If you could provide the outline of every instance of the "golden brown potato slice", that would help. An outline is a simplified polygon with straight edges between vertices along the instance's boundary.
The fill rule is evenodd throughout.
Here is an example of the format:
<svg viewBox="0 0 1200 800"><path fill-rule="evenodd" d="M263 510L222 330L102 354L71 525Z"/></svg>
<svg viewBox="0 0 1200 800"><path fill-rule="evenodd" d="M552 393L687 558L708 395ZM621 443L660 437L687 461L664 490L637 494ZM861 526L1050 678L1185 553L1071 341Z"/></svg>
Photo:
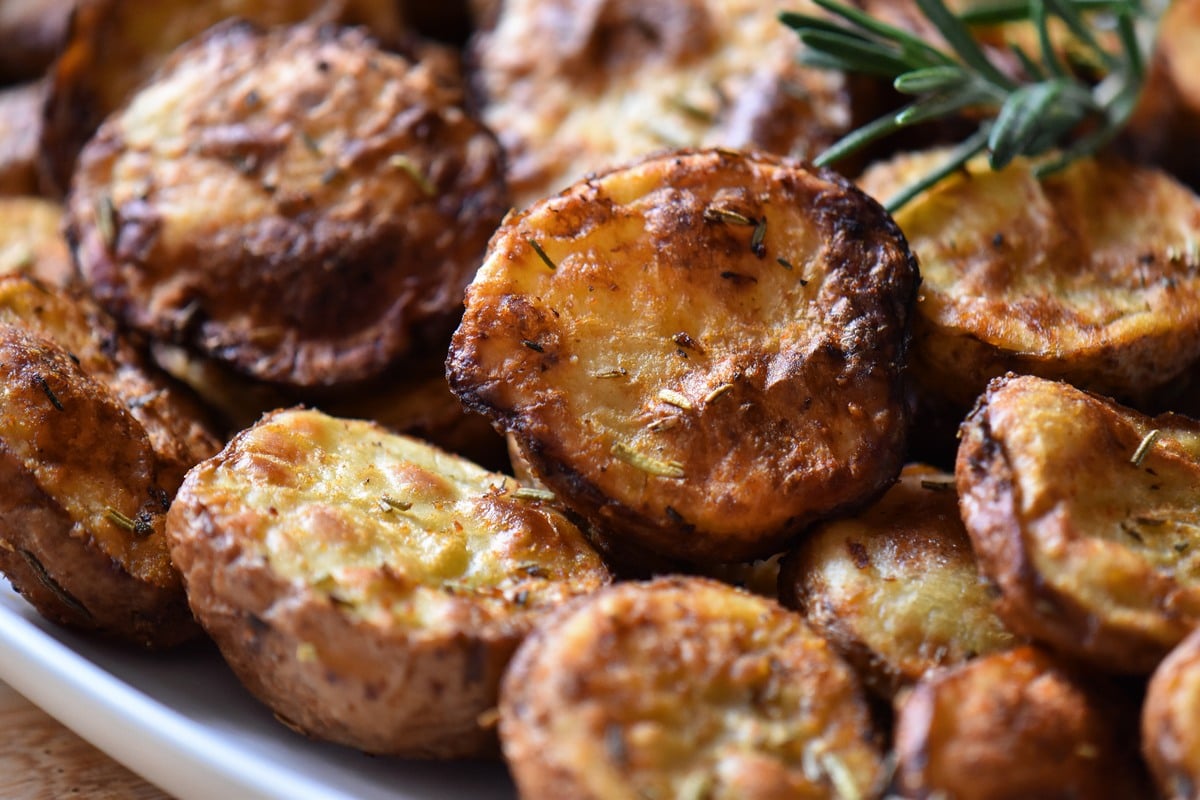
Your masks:
<svg viewBox="0 0 1200 800"><path fill-rule="evenodd" d="M184 575L192 608L243 683L294 729L371 752L426 757L474 756L495 749L495 731L479 724L478 717L496 705L499 679L514 649L540 615L565 600L608 583L608 573L576 527L551 505L520 490L516 481L368 422L337 419L309 409L272 412L190 473L168 517L171 554Z"/></svg>
<svg viewBox="0 0 1200 800"><path fill-rule="evenodd" d="M1200 154L1194 144L1200 139L1200 0L1173 0L1158 29L1155 48L1144 87L1133 115L1123 132L1124 144L1136 156L1158 163L1193 186L1200 185Z"/></svg>
<svg viewBox="0 0 1200 800"><path fill-rule="evenodd" d="M68 22L75 0L0 0L0 82L12 82L33 79L43 74L55 57L65 38Z"/></svg>
<svg viewBox="0 0 1200 800"><path fill-rule="evenodd" d="M1200 621L1200 432L1200 422L1170 414L1152 418L1067 385L1032 377L1008 377L994 381L965 424L955 472L962 514L983 572L999 587L999 614L1011 628L1102 670L1147 673Z"/></svg>
<svg viewBox="0 0 1200 800"><path fill-rule="evenodd" d="M36 195L39 190L37 161L38 139L41 127L41 108L44 91L44 83L38 82L0 89L0 195Z"/></svg>
<svg viewBox="0 0 1200 800"><path fill-rule="evenodd" d="M395 0L223 0L219 3L177 0L149 3L127 2L123 0L80 0L71 21L64 50L51 72L51 87L47 103L41 151L43 171L52 188L65 196L81 149L108 115L118 110L142 83L149 79L174 49L223 20L236 17L264 26L286 25L308 20L366 26L379 38L388 43L399 37L403 27Z"/></svg>
<svg viewBox="0 0 1200 800"><path fill-rule="evenodd" d="M76 281L75 269L68 244L62 232L63 210L59 204L39 197L0 197L0 276L14 274L30 276L52 285L66 286Z"/></svg>
<svg viewBox="0 0 1200 800"><path fill-rule="evenodd" d="M901 383L908 309L918 276L903 239L880 208L836 176L773 157L708 151L664 155L591 179L508 220L493 238L488 257L468 291L467 310L446 362L451 387L467 406L486 414L515 438L540 480L601 531L664 555L699 563L742 560L773 555L795 533L816 519L869 502L899 473L906 419Z"/></svg>
<svg viewBox="0 0 1200 800"><path fill-rule="evenodd" d="M196 406L144 366L138 356L99 309L22 278L0 279L0 530L0 567L16 588L47 617L58 622L148 646L168 646L199 633L186 604L179 575L171 564L163 531L166 510L187 469L219 449Z"/></svg>
<svg viewBox="0 0 1200 800"><path fill-rule="evenodd" d="M1182 641L1155 670L1147 688L1142 714L1141 732L1143 754L1161 794L1167 800L1192 800L1200 789L1200 631L1195 631Z"/></svg>
<svg viewBox="0 0 1200 800"><path fill-rule="evenodd" d="M500 730L502 747L522 797L573 800L634 797L735 799L872 798L882 777L882 756L865 698L853 672L801 618L769 600L706 579L677 577L615 585L550 617L521 645L501 689Z"/></svg>
<svg viewBox="0 0 1200 800"><path fill-rule="evenodd" d="M895 745L897 760L894 787L903 798L953 798L957 800L1012 800L1017 797L1043 800L1126 800L1151 796L1136 750L1136 735L1130 735L1133 708L1114 687L1091 683L1086 677L1031 646L994 654L926 676L902 701L897 714Z"/></svg>
<svg viewBox="0 0 1200 800"><path fill-rule="evenodd" d="M1200 358L1200 199L1165 173L1112 160L1083 160L1039 182L1029 161L1020 161L997 173L983 161L972 162L969 168L919 196L895 215L921 265L923 283L914 321L913 373L921 389L967 407L991 379L1011 370L1062 380L1142 406ZM859 185L882 201L945 155L941 150L900 156L868 170Z"/></svg>
<svg viewBox="0 0 1200 800"><path fill-rule="evenodd" d="M509 156L509 177L518 207L549 195L593 172L666 148L714 146L759 150L810 158L848 132L854 121L847 79L840 73L803 69L796 61L801 46L794 32L779 22L779 12L815 9L807 0L593 0L582 4L565 0L506 0L489 30L474 39L471 60L477 65L475 81L485 98L484 119L499 135Z"/></svg>
<svg viewBox="0 0 1200 800"><path fill-rule="evenodd" d="M99 299L126 323L160 338L184 343L255 378L298 387L317 387L367 381L431 346L443 347L461 312L463 293L506 206L500 150L490 133L453 103L461 88L442 86L440 68L382 52L360 29L300 26L261 33L243 23L218 27L176 52L156 78L105 124L85 150L67 209L81 272Z"/></svg>
<svg viewBox="0 0 1200 800"><path fill-rule="evenodd" d="M869 688L888 698L934 669L1014 646L1020 641L1004 627L993 610L992 599L981 577L959 514L953 476L921 465L907 465L899 481L879 501L855 517L826 523L813 531L785 558L779 580L781 602L798 610L854 666Z"/></svg>

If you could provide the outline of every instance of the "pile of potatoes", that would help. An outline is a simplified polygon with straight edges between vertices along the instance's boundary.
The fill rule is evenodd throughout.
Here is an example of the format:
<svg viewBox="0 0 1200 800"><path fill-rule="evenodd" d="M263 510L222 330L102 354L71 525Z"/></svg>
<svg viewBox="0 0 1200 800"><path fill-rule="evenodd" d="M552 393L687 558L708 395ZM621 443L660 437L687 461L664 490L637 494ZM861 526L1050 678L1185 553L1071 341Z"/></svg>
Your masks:
<svg viewBox="0 0 1200 800"><path fill-rule="evenodd" d="M1197 798L1200 774L1200 402L1200 155L1190 143L1200 126L1200 1L1175 0L1164 23L1141 106L1110 150L1042 180L1021 159L998 173L975 161L891 215L880 204L942 157L957 128L940 124L832 171L810 165L817 152L897 102L889 87L869 78L804 68L781 11L820 12L806 0L489 0L433 5L395 0L66 1L0 3L0 311L0 572L48 619L150 651L209 636L246 687L294 731L383 756L442 759L504 757L522 798ZM931 37L914 3L862 1L868 12ZM1004 70L1006 46L1030 32L1012 24L978 32Z"/></svg>

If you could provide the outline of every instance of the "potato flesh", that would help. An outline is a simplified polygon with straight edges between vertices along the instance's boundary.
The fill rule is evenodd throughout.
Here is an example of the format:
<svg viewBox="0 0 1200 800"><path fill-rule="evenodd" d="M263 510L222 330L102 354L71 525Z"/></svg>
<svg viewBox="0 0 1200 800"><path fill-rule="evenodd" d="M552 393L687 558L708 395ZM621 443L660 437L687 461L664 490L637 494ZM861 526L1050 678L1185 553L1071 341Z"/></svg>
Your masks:
<svg viewBox="0 0 1200 800"><path fill-rule="evenodd" d="M211 499L215 516L230 515L283 579L308 583L369 619L388 622L399 619L436 624L440 599L460 591L497 616L555 600L554 582L605 571L578 531L556 512L514 494L516 482L412 439L392 435L369 423L337 419L312 411L278 412L239 437L224 466L205 467L195 480L200 496Z"/></svg>
<svg viewBox="0 0 1200 800"><path fill-rule="evenodd" d="M578 797L824 798L832 795L866 797L879 777L880 763L865 705L851 672L800 619L765 600L704 579L663 579L649 584L625 584L607 592L524 646L526 663L517 667L502 696L502 724L501 735L523 792L539 784L522 782L523 769L570 772ZM547 728L531 732L544 747L530 750L517 741L527 712L545 721ZM602 671L588 668L599 661L607 666ZM525 755L540 763L524 764Z"/></svg>
<svg viewBox="0 0 1200 800"><path fill-rule="evenodd" d="M895 217L921 262L923 281L916 317L915 369L922 382L967 404L989 380L1011 369L1058 379L1133 400L1172 380L1200 355L1200 198L1161 171L1112 161L1080 160L1062 172L1040 181L1033 176L1033 162L1019 161L999 172L990 171L985 161L971 162L968 177L953 176L902 208ZM946 154L938 151L902 156L868 170L859 184L882 200L912 178L921 175Z"/></svg>
<svg viewBox="0 0 1200 800"><path fill-rule="evenodd" d="M649 529L647 547L691 561L726 561L770 555L802 522L870 494L893 478L903 420L898 363L906 341L905 322L915 271L875 205L793 164L717 150L654 158L581 184L513 219L493 238L490 254L468 291L467 312L453 342L448 369L452 388L467 404L487 413L515 434L542 479L583 514L620 530L633 522ZM575 480L585 481L608 505L585 510ZM686 526L697 532L674 536L665 530Z"/></svg>
<svg viewBox="0 0 1200 800"><path fill-rule="evenodd" d="M564 2L516 0L505 3L496 26L475 42L478 78L488 99L483 112L485 122L497 131L510 156L510 179L520 207L549 195L590 173L667 148L721 145L811 158L848 130L852 116L842 75L799 69L795 62L799 46L794 34L778 22L778 13L816 7L792 0L662 0L646 6L614 0L590 3L584 8Z"/></svg>

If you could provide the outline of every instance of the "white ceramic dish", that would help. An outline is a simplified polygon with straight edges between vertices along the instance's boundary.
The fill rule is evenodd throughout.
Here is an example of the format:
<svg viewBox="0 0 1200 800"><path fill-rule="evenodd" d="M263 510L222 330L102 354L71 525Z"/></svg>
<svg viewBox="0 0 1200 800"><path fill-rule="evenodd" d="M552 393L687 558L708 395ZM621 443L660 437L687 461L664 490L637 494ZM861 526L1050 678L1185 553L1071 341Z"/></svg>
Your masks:
<svg viewBox="0 0 1200 800"><path fill-rule="evenodd" d="M252 800L444 800L455 798L508 800L516 795L501 764L476 762L428 763L370 757L347 748L311 742L285 728L241 687L212 646L191 647L167 654L139 653L79 636L47 623L0 578L0 678L98 748L181 800L224 798Z"/></svg>

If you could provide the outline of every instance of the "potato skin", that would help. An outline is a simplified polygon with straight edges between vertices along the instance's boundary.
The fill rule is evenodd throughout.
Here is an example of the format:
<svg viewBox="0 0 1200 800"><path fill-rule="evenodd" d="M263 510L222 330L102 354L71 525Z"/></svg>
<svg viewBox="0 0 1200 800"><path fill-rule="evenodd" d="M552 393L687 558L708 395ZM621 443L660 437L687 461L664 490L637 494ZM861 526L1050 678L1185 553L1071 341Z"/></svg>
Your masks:
<svg viewBox="0 0 1200 800"><path fill-rule="evenodd" d="M652 3L600 0L583 4L566 0L506 0L492 9L476 8L484 30L473 39L468 55L485 122L498 134L509 156L509 178L518 208L552 194L590 174L669 148L723 146L810 159L850 130L857 115L869 120L870 111L857 112L851 80L840 73L803 69L796 60L801 47L793 32L777 20L780 11L822 12L803 0L658 0Z"/></svg>
<svg viewBox="0 0 1200 800"><path fill-rule="evenodd" d="M1194 631L1175 648L1155 670L1148 685L1142 712L1141 730L1143 754L1160 793L1167 800L1190 800L1196 797L1200 781L1200 731L1197 722L1200 706L1200 631Z"/></svg>
<svg viewBox="0 0 1200 800"><path fill-rule="evenodd" d="M361 30L303 26L260 33L243 23L218 26L175 53L155 79L104 125L84 151L68 207L70 228L82 274L102 303L129 325L156 337L187 344L256 378L305 389L369 381L430 346L443 346L461 311L462 293L507 205L499 147L490 133L453 103L462 90L442 84L441 68L382 52Z"/></svg>
<svg viewBox="0 0 1200 800"><path fill-rule="evenodd" d="M541 614L574 596L595 590L610 580L606 569L575 527L551 505L516 494L517 482L371 423L333 418L316 411L294 409L274 412L233 439L223 452L191 470L168 516L171 554L183 573L192 608L241 681L294 730L378 754L444 758L486 755L496 751L495 733L477 720L496 705L499 680L513 650Z"/></svg>
<svg viewBox="0 0 1200 800"><path fill-rule="evenodd" d="M78 0L66 36L66 43L51 72L41 149L42 172L53 195L66 196L78 155L106 117L120 108L134 91L155 72L173 50L225 19L238 18L263 26L280 26L309 20L367 26L384 41L398 39L403 27L396 3L391 0L227 0L199 3L188 0L167 0L150 4L129 3L124 0Z"/></svg>
<svg viewBox="0 0 1200 800"><path fill-rule="evenodd" d="M899 473L907 416L902 400L907 317L917 283L916 265L886 214L838 177L767 155L704 150L658 156L589 180L508 219L492 240L488 257L468 289L466 313L451 346L446 368L452 389L468 407L484 413L515 439L537 476L598 530L669 557L702 564L770 556L813 520L869 502Z"/></svg>
<svg viewBox="0 0 1200 800"><path fill-rule="evenodd" d="M781 603L798 610L856 669L868 687L888 699L935 668L957 664L985 654L1015 647L1020 641L997 619L959 515L953 475L912 463L904 468L898 481L880 500L856 516L818 525L785 557L779 579Z"/></svg>
<svg viewBox="0 0 1200 800"><path fill-rule="evenodd" d="M168 647L199 634L186 603L180 578L170 561L163 532L165 513L186 469L218 448L196 408L164 381L148 372L99 310L21 278L0 279L0 510L0 570L44 616L59 623L147 647ZM129 520L121 524L115 510Z"/></svg>
<svg viewBox="0 0 1200 800"><path fill-rule="evenodd" d="M1200 478L1200 422L1171 414L1151 418L1070 386L1033 377L1011 375L994 381L964 425L956 468L962 515L983 572L1000 588L999 615L1013 629L1102 671L1148 674L1175 644L1200 622L1200 543L1194 493ZM1138 454L1149 435L1151 444Z"/></svg>
<svg viewBox="0 0 1200 800"><path fill-rule="evenodd" d="M0 195L37 195L39 190L37 159L44 85L41 81L0 89Z"/></svg>
<svg viewBox="0 0 1200 800"><path fill-rule="evenodd" d="M902 701L897 716L895 748L898 762L893 787L902 797L917 799L947 797L956 800L1007 800L1014 797L1062 800L1149 797L1149 789L1129 731L1129 710L1110 687L1097 684L1036 648L1025 647L993 654L929 675Z"/></svg>
<svg viewBox="0 0 1200 800"><path fill-rule="evenodd" d="M75 284L77 277L68 244L62 232L63 210L57 203L42 198L21 196L23 197L0 197L0 276L23 275L42 281L50 285L64 287Z"/></svg>
<svg viewBox="0 0 1200 800"><path fill-rule="evenodd" d="M923 282L913 321L912 371L920 391L948 399L965 411L991 380L1009 371L1062 380L1145 409L1200 358L1200 198L1162 171L1113 159L1085 159L1041 181L1033 177L1033 162L1018 160L1001 172L991 172L985 161L972 162L966 171L937 185L898 211L895 218L921 263ZM869 169L858 183L881 201L944 155L940 150L899 156Z"/></svg>
<svg viewBox="0 0 1200 800"><path fill-rule="evenodd" d="M872 797L882 777L882 755L862 690L852 672L798 616L765 599L704 578L667 577L644 583L620 583L555 612L523 643L501 685L500 740L522 798L577 800L623 797L779 798Z"/></svg>
<svg viewBox="0 0 1200 800"><path fill-rule="evenodd" d="M0 84L34 79L42 75L55 58L65 36L74 0L3 0L0 4Z"/></svg>

